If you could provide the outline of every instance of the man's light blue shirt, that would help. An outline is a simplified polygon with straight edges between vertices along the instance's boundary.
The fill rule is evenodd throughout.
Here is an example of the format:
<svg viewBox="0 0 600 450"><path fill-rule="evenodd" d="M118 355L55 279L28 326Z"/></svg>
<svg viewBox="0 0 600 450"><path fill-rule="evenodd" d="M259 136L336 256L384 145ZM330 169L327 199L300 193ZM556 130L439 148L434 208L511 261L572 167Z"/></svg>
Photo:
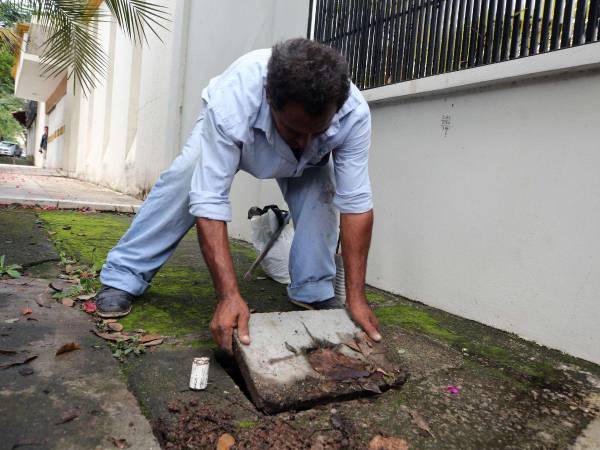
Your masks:
<svg viewBox="0 0 600 450"><path fill-rule="evenodd" d="M201 154L192 178L190 196L190 212L193 216L226 221L231 221L232 215L229 194L233 178L238 170L242 170L260 179L298 177L308 168L323 164L328 153L332 154L336 184L334 203L341 213L362 213L372 209L372 197L368 169L368 154L370 145L371 125L369 107L357 87L352 83L349 98L335 115L329 127L323 134L313 138L298 161L287 144L282 140L273 124L265 88L268 61L271 53L270 49L252 51L238 59L221 75L212 79L202 93L203 104L202 127L200 138Z"/></svg>

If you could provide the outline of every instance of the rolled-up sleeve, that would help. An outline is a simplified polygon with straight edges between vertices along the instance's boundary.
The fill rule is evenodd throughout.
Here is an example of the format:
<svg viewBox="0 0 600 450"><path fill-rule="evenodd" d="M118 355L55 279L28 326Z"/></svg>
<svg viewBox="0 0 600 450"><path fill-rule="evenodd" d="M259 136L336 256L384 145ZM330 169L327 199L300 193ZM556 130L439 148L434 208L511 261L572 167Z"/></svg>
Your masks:
<svg viewBox="0 0 600 450"><path fill-rule="evenodd" d="M334 198L334 204L341 213L362 213L373 209L372 193L368 169L368 159L371 140L371 118L367 104L360 106L356 112L357 119L346 125L351 128L347 137L341 146L333 151L334 165L336 184L336 194Z"/></svg>
<svg viewBox="0 0 600 450"><path fill-rule="evenodd" d="M218 125L212 110L207 108L203 118L203 122L197 145L201 146L200 157L195 168L191 183L189 212L194 216L216 220L231 221L232 215L229 194L233 178L239 166L241 151L234 141L226 135L222 128Z"/></svg>

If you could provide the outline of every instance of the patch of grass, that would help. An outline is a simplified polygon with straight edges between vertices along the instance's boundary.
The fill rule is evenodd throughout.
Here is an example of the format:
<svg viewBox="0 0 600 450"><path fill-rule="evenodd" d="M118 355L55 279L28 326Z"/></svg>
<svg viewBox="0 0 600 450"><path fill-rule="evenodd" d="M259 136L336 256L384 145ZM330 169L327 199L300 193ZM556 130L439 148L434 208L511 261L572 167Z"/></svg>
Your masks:
<svg viewBox="0 0 600 450"><path fill-rule="evenodd" d="M366 298L369 303L376 304L382 304L387 302L388 300L384 295L378 292L374 291L367 290L366 293Z"/></svg>
<svg viewBox="0 0 600 450"><path fill-rule="evenodd" d="M448 342L452 342L456 339L456 335L451 331L441 326L438 321L431 316L428 312L411 305L405 305L401 304L392 306L379 308L375 309L375 313L381 324L390 326L399 325L406 328L424 332L429 335Z"/></svg>
<svg viewBox="0 0 600 450"><path fill-rule="evenodd" d="M237 425L241 428L251 428L257 425L257 422L255 421L242 421Z"/></svg>
<svg viewBox="0 0 600 450"><path fill-rule="evenodd" d="M41 211L38 216L43 220L58 251L72 258L81 263L91 265L101 265L112 247L117 243L126 230L130 221L130 217L100 213L89 214L76 211Z"/></svg>

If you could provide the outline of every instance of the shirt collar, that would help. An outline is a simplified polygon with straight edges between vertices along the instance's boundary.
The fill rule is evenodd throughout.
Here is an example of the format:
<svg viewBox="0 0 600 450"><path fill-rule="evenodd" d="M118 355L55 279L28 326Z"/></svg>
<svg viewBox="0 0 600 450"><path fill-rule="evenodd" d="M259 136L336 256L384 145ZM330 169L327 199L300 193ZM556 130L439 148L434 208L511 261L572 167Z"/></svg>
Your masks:
<svg viewBox="0 0 600 450"><path fill-rule="evenodd" d="M266 95L266 90L263 86L262 100L259 109L258 114L253 127L259 129L264 132L267 140L269 144L273 145L273 126L270 108Z"/></svg>

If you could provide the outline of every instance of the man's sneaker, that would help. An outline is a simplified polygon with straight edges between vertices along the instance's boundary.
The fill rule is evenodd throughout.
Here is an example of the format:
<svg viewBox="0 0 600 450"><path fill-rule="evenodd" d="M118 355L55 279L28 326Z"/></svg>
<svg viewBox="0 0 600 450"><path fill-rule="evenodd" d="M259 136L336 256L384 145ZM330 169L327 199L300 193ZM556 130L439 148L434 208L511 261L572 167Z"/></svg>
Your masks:
<svg viewBox="0 0 600 450"><path fill-rule="evenodd" d="M295 305L306 309L313 310L341 309L345 309L345 304L337 298L333 297L332 298L325 300L317 302L307 303L291 299L290 298L290 302Z"/></svg>
<svg viewBox="0 0 600 450"><path fill-rule="evenodd" d="M100 317L107 318L113 318L125 316L131 311L131 304L134 298L135 297L125 291L107 286L103 286L97 295L95 301L97 309L97 313Z"/></svg>

